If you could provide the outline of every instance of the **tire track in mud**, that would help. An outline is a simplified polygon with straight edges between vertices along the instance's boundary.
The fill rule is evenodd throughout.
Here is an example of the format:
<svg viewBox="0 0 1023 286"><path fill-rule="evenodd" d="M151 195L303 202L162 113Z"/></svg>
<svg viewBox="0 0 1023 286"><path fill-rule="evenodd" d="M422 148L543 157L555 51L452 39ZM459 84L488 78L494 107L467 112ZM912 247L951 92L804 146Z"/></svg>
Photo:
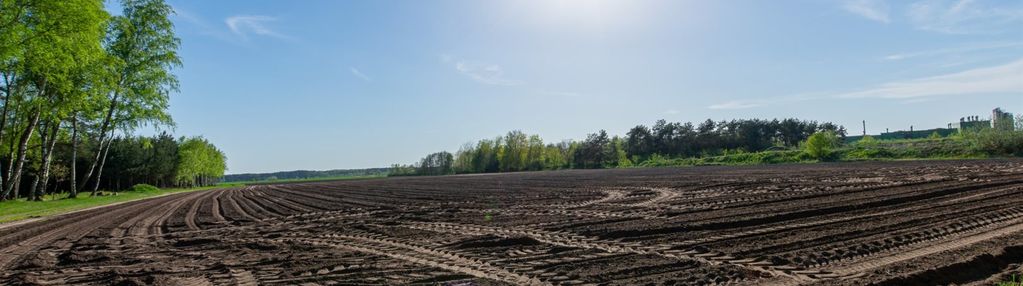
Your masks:
<svg viewBox="0 0 1023 286"><path fill-rule="evenodd" d="M879 255L883 261L887 254L898 251L894 256L901 259L879 265L884 265L919 256L913 254L907 259L902 249L923 245L923 249L933 249L934 246L926 246L926 244L947 245L953 245L957 248L981 241L1016 232L1023 229L1023 206L1013 209L1000 211L993 215L983 215L978 218L971 218L963 222L956 222L944 227L937 227L902 235L879 242L863 243L856 246L856 252L848 251L855 255L845 259L836 259L832 261L822 261L817 267L829 268L827 266L832 264L873 265L877 264ZM863 267L853 267L843 271L847 275ZM929 250L928 254L936 252Z"/></svg>
<svg viewBox="0 0 1023 286"><path fill-rule="evenodd" d="M392 239L375 237L368 235L355 235L329 234L313 238L288 236L275 239L264 239L258 238L242 239L242 241L280 243L294 242L336 248L391 258L413 263L469 275L477 277L519 285L552 285L534 278L510 272L501 268L493 266L489 263L465 257L453 252L437 250L411 244ZM337 243L338 239L348 243Z"/></svg>
<svg viewBox="0 0 1023 286"><path fill-rule="evenodd" d="M830 235L825 238L807 237L811 240L801 240L791 243L761 247L747 250L746 253L757 253L761 255L768 255L798 252L810 249L820 249L822 253L819 258L813 255L809 258L817 264L824 264L834 260L842 260L853 256L860 257L894 248L897 245L902 246L926 242L940 238L952 237L957 234L1023 216L1023 207L1012 207L1015 203L1003 203L999 205L964 210L960 212L933 218L928 216L911 216L912 220L900 222L873 230L855 230ZM948 220L944 217L950 217L954 220Z"/></svg>
<svg viewBox="0 0 1023 286"><path fill-rule="evenodd" d="M265 216L265 214L270 212L249 200L245 193L250 191L250 188L248 188L239 189L232 192L231 196L231 200L237 207L238 212L242 213L242 217L247 218L251 218L255 223L267 218L272 218L272 216Z"/></svg>
<svg viewBox="0 0 1023 286"><path fill-rule="evenodd" d="M180 200L179 196L174 195L119 205L109 209L103 208L87 213L78 213L51 219L59 219L70 221L55 228L46 227L45 221L35 223L23 230L34 234L34 235L15 244L7 246L0 250L0 270L8 270L26 255L34 252L40 248L47 246L56 241L63 240L75 241L104 225L117 221L117 218L127 216L136 216L149 210L152 205L159 205L171 201ZM43 228L43 232L33 232L32 226L38 226Z"/></svg>
<svg viewBox="0 0 1023 286"><path fill-rule="evenodd" d="M784 277L800 281L812 281L816 275L830 274L823 271L808 270L786 265L778 265L758 259L739 259L723 253L694 249L682 250L674 249L669 245L646 246L639 243L609 242L593 237L589 237L562 232L551 232L538 230L445 223L410 223L400 225L409 228L429 231L459 234L492 235L503 237L520 236L526 236L541 242L553 245L573 248L596 249L611 253L622 253L659 256L676 259L688 260L710 265L718 265L725 264L747 269L755 272L768 273L772 276Z"/></svg>
<svg viewBox="0 0 1023 286"><path fill-rule="evenodd" d="M238 193L242 191L241 189L232 189L223 191L227 194L226 198L227 204L234 213L236 213L244 219L253 222L258 222L259 220L248 212L240 205L237 197ZM232 217L232 219L238 220L240 218Z"/></svg>
<svg viewBox="0 0 1023 286"><path fill-rule="evenodd" d="M223 224L228 222L226 218L224 217L221 204L221 198L226 191L222 190L215 190L216 194L213 198L211 209L211 213L214 219L214 223L219 224Z"/></svg>
<svg viewBox="0 0 1023 286"><path fill-rule="evenodd" d="M1019 185L1023 180L1015 179L987 182L976 185L962 185L946 188L918 191L903 195L886 197L879 200L849 204L834 205L828 205L821 208L807 209L799 209L788 212L778 213L765 216L733 219L725 221L720 220L695 224L680 225L640 230L626 230L610 232L604 236L608 238L626 238L640 236L662 235L685 231L725 231L732 229L757 226L775 223L781 223L802 218L841 214L853 211L901 205L923 200L932 199L980 188L992 188Z"/></svg>
<svg viewBox="0 0 1023 286"><path fill-rule="evenodd" d="M881 212L836 218L820 220L802 223L792 223L740 232L709 236L697 239L682 241L677 244L682 245L694 245L766 234L798 229L808 228L845 222L880 217L884 217L897 214L908 213L916 211L950 205L997 193L1021 190L1017 185L1012 187L1002 188L986 191L960 198L945 201L936 205L915 205Z"/></svg>
<svg viewBox="0 0 1023 286"><path fill-rule="evenodd" d="M834 272L844 279L851 279L861 277L867 271L903 261L925 256L941 252L965 247L976 243L1011 234L1023 232L1023 219L1015 219L1006 226L991 230L944 242L886 256L839 267L835 267Z"/></svg>
<svg viewBox="0 0 1023 286"><path fill-rule="evenodd" d="M188 211L185 216L184 222L189 230L198 230L202 229L198 226L197 220L197 216L201 207L203 203L207 202L206 199L211 197L219 193L219 191L207 191L202 193L202 194L194 197L194 199L190 197L191 204Z"/></svg>
<svg viewBox="0 0 1023 286"><path fill-rule="evenodd" d="M646 201L630 204L626 204L626 206L635 207L651 207L665 201L668 201L673 199L679 197L679 192L666 188L652 188L649 190L656 192L656 196Z"/></svg>

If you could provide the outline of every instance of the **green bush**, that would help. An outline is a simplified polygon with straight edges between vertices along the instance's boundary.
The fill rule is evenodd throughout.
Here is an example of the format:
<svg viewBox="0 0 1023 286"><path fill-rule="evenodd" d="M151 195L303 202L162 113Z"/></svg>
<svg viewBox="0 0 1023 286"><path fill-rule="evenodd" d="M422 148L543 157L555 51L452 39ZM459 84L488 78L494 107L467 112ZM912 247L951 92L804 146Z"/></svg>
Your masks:
<svg viewBox="0 0 1023 286"><path fill-rule="evenodd" d="M145 184L136 184L126 191L133 192L152 192L159 191L159 188L156 187L151 185Z"/></svg>
<svg viewBox="0 0 1023 286"><path fill-rule="evenodd" d="M877 145L878 145L878 140L875 138L869 135L865 135L859 141L855 142L855 145L861 147L873 147Z"/></svg>
<svg viewBox="0 0 1023 286"><path fill-rule="evenodd" d="M818 160L827 160L832 158L833 150L840 145L840 139L834 132L828 131L820 132L815 133L808 138L805 144L805 152L811 157Z"/></svg>
<svg viewBox="0 0 1023 286"><path fill-rule="evenodd" d="M997 155L1001 156L1008 155L1023 156L1023 131L1011 131L991 129L984 129L974 132L969 132L964 134L965 140L969 142L976 151L982 152L991 155Z"/></svg>

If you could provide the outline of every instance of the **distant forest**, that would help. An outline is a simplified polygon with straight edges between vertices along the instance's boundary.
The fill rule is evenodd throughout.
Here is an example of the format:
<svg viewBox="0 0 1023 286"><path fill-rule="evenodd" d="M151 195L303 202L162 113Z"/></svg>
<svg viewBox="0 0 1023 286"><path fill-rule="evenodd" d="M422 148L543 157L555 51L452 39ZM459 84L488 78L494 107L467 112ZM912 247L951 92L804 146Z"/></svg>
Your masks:
<svg viewBox="0 0 1023 286"><path fill-rule="evenodd" d="M293 180L327 178L352 177L386 176L390 170L389 168L368 168L366 169L344 169L320 171L300 170L269 173L259 173L231 174L223 177L222 182L241 182L262 181Z"/></svg>
<svg viewBox="0 0 1023 286"><path fill-rule="evenodd" d="M758 152L774 148L794 148L814 134L820 132L829 132L841 137L847 135L844 127L828 122L810 121L790 118L779 120L748 119L724 121L707 120L700 123L658 121L652 126L639 125L629 130L625 137L609 136L605 130L590 134L582 141L564 141L556 143L546 143L537 135L529 135L519 131L512 131L503 136L466 144L454 154L447 152L439 152L428 155L414 165L392 165L391 176L412 175L438 175L460 173L481 173L578 168L596 168L627 167L653 158L714 156L730 152Z"/></svg>

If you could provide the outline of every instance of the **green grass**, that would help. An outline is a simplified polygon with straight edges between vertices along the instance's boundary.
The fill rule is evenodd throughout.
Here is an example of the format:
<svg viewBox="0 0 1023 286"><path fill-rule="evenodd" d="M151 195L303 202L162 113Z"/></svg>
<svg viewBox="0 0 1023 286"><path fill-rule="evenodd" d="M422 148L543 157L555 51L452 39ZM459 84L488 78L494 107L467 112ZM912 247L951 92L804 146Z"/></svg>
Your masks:
<svg viewBox="0 0 1023 286"><path fill-rule="evenodd" d="M55 196L46 196L43 201L27 201L23 199L0 202L0 223L10 222L25 219L57 215L87 208L143 199L170 194L205 190L233 186L231 185L220 185L216 186L185 189L181 188L123 192L104 192L105 196L90 197L88 193L81 193L78 198L72 199L66 198L67 194L59 194Z"/></svg>
<svg viewBox="0 0 1023 286"><path fill-rule="evenodd" d="M290 179L268 180L246 181L228 182L222 184L249 185L273 184L280 183L290 183L313 182L335 181L344 180L374 179L377 178L386 178L386 175L369 175L365 176L346 176L326 177L310 178Z"/></svg>

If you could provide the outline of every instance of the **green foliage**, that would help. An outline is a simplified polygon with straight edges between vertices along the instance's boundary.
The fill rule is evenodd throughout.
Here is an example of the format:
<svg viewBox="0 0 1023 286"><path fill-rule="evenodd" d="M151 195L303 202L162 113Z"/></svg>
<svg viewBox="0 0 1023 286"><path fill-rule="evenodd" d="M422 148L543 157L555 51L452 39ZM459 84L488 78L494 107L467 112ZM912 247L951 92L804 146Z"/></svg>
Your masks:
<svg viewBox="0 0 1023 286"><path fill-rule="evenodd" d="M175 178L178 185L183 186L207 186L217 183L217 179L223 177L226 170L226 157L223 152L218 149L204 138L200 137L183 138L179 139L178 158L178 166Z"/></svg>
<svg viewBox="0 0 1023 286"><path fill-rule="evenodd" d="M612 160L614 156L610 138L604 130L600 130L599 132L588 135L587 139L583 141L577 151L573 153L574 157L574 168L598 168L613 167Z"/></svg>
<svg viewBox="0 0 1023 286"><path fill-rule="evenodd" d="M201 137L176 139L166 133L152 137L120 137L112 140L107 160L108 165L103 171L101 187L112 190L118 190L141 183L164 187L185 187L215 184L222 176L226 167L226 158L216 147Z"/></svg>
<svg viewBox="0 0 1023 286"><path fill-rule="evenodd" d="M660 155L654 155L645 161L641 162L638 166L647 167L686 166L725 165L742 165L773 164L792 163L811 162L813 159L808 156L805 152L789 150L789 151L738 152L732 152L731 154L705 157L691 157L670 159Z"/></svg>
<svg viewBox="0 0 1023 286"><path fill-rule="evenodd" d="M113 17L110 22L107 52L116 61L112 68L118 76L113 99L115 111L114 126L129 129L133 129L147 123L172 125L173 121L167 113L170 92L177 90L178 82L176 76L169 71L182 64L176 53L180 41L174 34L172 22L169 17L173 12L173 8L162 0L122 0L123 15Z"/></svg>
<svg viewBox="0 0 1023 286"><path fill-rule="evenodd" d="M416 166L409 165L393 164L388 172L388 176L413 176L418 175Z"/></svg>
<svg viewBox="0 0 1023 286"><path fill-rule="evenodd" d="M1019 114L1017 114L1014 121L1015 126L1015 130L1018 131L1023 132L1023 113Z"/></svg>
<svg viewBox="0 0 1023 286"><path fill-rule="evenodd" d="M510 132L505 136L494 139L487 139L481 140L474 144L468 143L462 146L454 156L454 172L461 173L509 172L533 170L547 170L564 168L569 165L571 142L563 142L555 144L547 144L537 135L529 135L517 130Z"/></svg>
<svg viewBox="0 0 1023 286"><path fill-rule="evenodd" d="M448 175L454 173L453 165L454 163L454 159L452 154L448 152L437 152L424 157L416 168L416 174L421 175Z"/></svg>
<svg viewBox="0 0 1023 286"><path fill-rule="evenodd" d="M804 145L805 151L809 156L818 160L826 160L830 159L834 148L838 147L840 144L840 139L836 133L830 131L816 132L808 138Z"/></svg>
<svg viewBox="0 0 1023 286"><path fill-rule="evenodd" d="M156 187L151 185L145 184L136 184L126 191L135 192L155 192L160 190Z"/></svg>
<svg viewBox="0 0 1023 286"><path fill-rule="evenodd" d="M779 145L782 149L795 147L813 133L823 131L831 131L840 136L845 136L845 128L831 123L819 123L815 121L805 121L796 119L770 120L752 119L715 122L709 119L697 125L690 123L670 123L664 120L657 121L651 129L641 125L632 128L627 134L625 149L629 157L647 158L655 153L671 157L683 157L712 156L721 154L727 150L743 150L749 152L765 151Z"/></svg>
<svg viewBox="0 0 1023 286"><path fill-rule="evenodd" d="M928 139L938 139L942 138L941 134L935 131L936 132L932 132L928 137Z"/></svg>
<svg viewBox="0 0 1023 286"><path fill-rule="evenodd" d="M966 132L963 135L964 139L968 141L976 151L985 153L990 155L1001 156L1023 156L1023 131L1019 131L992 129L983 129L981 130Z"/></svg>
<svg viewBox="0 0 1023 286"><path fill-rule="evenodd" d="M801 163L835 160L842 161L877 160L984 158L990 156L1023 155L1023 132L1011 132L992 130L942 136L936 133L927 138L915 139L878 139L869 135L847 146L842 145L844 128L829 123L819 124L813 121L787 119L782 121L752 120L715 121L708 120L698 125L658 121L651 129L641 125L629 130L627 137L609 137L604 130L588 135L584 141L568 141L541 146L543 141L537 136L514 131L492 140L482 140L475 144L465 144L454 156L454 170L458 173L477 173L544 169L549 170L567 168L591 168L726 165ZM417 175L415 166L394 165L392 175ZM798 138L806 138L797 150ZM522 167L520 160L526 162Z"/></svg>
<svg viewBox="0 0 1023 286"><path fill-rule="evenodd" d="M110 145L110 150L107 157L107 165L103 171L101 187L116 190L139 183L144 183L164 187L176 186L177 181L175 177L179 162L179 142L172 136L166 133L153 137L126 137L114 138Z"/></svg>
<svg viewBox="0 0 1023 286"><path fill-rule="evenodd" d="M861 147L872 147L877 145L879 141L872 136L868 135L864 135L859 141L855 142L855 145Z"/></svg>

